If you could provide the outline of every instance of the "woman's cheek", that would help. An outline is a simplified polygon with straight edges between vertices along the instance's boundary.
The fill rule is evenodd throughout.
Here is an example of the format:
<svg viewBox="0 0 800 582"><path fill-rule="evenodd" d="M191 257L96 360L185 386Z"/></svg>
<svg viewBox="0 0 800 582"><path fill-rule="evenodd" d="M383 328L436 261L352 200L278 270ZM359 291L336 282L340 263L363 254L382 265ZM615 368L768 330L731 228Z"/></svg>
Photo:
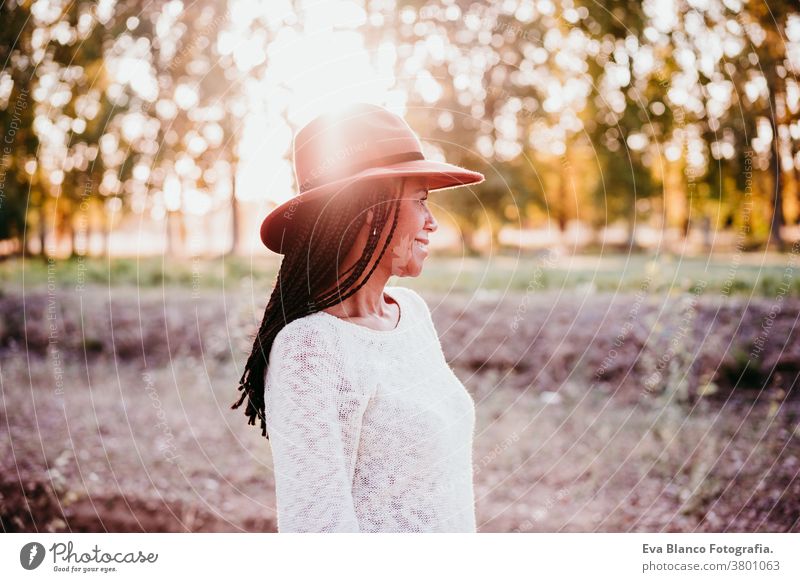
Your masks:
<svg viewBox="0 0 800 582"><path fill-rule="evenodd" d="M401 244L393 245L392 250L392 269L403 271L413 257L413 250L410 245L404 239ZM413 245L413 238L411 243Z"/></svg>

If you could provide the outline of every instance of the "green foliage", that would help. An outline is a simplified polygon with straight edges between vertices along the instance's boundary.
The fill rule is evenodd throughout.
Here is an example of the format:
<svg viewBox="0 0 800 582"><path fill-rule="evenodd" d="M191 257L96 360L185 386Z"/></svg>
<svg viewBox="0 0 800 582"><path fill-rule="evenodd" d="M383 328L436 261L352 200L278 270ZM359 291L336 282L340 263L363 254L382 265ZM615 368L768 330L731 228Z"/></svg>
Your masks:
<svg viewBox="0 0 800 582"><path fill-rule="evenodd" d="M753 213L749 245L780 237L785 183L800 180L796 170L775 183L777 168L799 157L800 139L790 129L798 118L787 56L787 24L800 13L794 2L746 3L737 14L724 3L712 10L678 5L668 28L650 4L632 0L555 2L554 10L524 9L508 3L448 3L429 0L402 0L391 11L365 2L370 18L361 29L368 52L386 43L396 45L396 91L409 93L408 121L426 141L455 163L483 171L487 182L468 191L443 192L437 201L461 229L467 253L474 253L473 234L488 226L495 238L501 227L551 220L562 230L574 219L598 228L620 220L632 225L646 219L636 202L653 199L646 208L669 208L666 190L685 201L682 218L665 220L667 227L710 218L714 228L735 228L747 211L741 193L751 186L742 167L753 148L754 187L759 193L759 211ZM185 210L185 192L214 190L217 181L236 175L240 155L238 141L249 113L258 112L242 87L270 76L269 54L245 71L219 40L231 24L228 2L153 3L119 0L103 10L91 0L60 4L49 20L31 14L31 2L1 4L0 57L8 65L0 73L0 127L3 139L13 137L0 165L0 240L46 237L72 241L78 219L87 219L87 197L98 229L110 229L106 202L125 211L179 214ZM248 33L269 45L281 31L303 26L300 12L277 21L254 15ZM112 62L123 55L138 66L135 80L114 77ZM418 76L405 69L410 61L436 81L438 97L423 92ZM764 91L734 91L722 104L718 98L727 85L743 87L762 78ZM239 237L234 183L230 203L233 252ZM670 162L684 173L676 187L663 177ZM754 137L765 137L764 120L771 126L772 142L754 148ZM729 50L724 56L707 54L708 38ZM293 129L287 106L279 105L275 111ZM175 97L179 89L187 89L192 106ZM688 147L696 135L699 152ZM685 171L691 158L694 177ZM177 250L170 235L168 252ZM165 273L152 281L169 281ZM51 101L57 84L59 100Z"/></svg>

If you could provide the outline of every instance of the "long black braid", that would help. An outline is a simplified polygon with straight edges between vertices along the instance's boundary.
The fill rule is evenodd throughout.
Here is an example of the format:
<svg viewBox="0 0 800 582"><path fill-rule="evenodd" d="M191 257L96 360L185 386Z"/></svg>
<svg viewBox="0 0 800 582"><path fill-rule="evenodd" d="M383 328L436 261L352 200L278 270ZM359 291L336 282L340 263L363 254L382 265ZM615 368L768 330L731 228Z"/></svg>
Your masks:
<svg viewBox="0 0 800 582"><path fill-rule="evenodd" d="M355 191L335 196L328 200L303 203L302 214L298 208L298 225L294 237L288 242L275 283L238 387L242 394L230 407L235 410L247 399L246 413L249 425L255 425L256 416L261 419L262 436L269 438L266 430L264 392L269 355L274 340L280 330L294 320L337 304L354 294L366 283L382 259L392 239L397 223L404 184L402 180L378 180L355 184ZM373 210L372 226L363 253L353 266L339 275L339 258L347 255L366 219L367 208ZM386 241L366 275L361 278L373 258L381 235L391 216L391 225Z"/></svg>

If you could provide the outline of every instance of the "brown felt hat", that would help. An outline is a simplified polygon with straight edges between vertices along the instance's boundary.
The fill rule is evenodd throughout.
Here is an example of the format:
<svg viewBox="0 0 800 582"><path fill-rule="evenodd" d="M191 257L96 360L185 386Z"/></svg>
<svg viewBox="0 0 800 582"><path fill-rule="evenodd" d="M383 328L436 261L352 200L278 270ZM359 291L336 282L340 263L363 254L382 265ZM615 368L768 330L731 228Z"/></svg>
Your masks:
<svg viewBox="0 0 800 582"><path fill-rule="evenodd" d="M419 138L401 117L379 106L359 103L315 118L297 132L293 140L294 170L299 192L294 197L272 210L262 222L260 233L262 242L275 253L283 254L304 203L339 192L353 183L367 180L397 177L426 177L429 191L439 190L483 182L483 174L451 164L425 159Z"/></svg>

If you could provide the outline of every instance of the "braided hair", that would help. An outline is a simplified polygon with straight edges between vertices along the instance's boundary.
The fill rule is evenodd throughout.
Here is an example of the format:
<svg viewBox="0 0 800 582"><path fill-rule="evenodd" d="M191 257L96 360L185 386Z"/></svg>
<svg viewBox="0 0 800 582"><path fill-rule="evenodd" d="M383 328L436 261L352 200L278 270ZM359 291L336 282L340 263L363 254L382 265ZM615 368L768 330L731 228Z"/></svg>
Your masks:
<svg viewBox="0 0 800 582"><path fill-rule="evenodd" d="M245 414L249 425L255 425L256 417L261 419L262 436L269 439L266 429L264 391L270 350L277 333L292 321L337 304L354 294L366 283L382 259L392 239L397 224L405 178L368 181L354 184L355 191L326 199L302 203L304 212L298 212L296 233L288 242L273 289L237 389L243 393L230 407L235 410L247 399ZM362 254L350 268L339 275L339 259L349 253L366 218L367 208L373 211L372 225ZM391 225L387 238L371 267L367 270L375 254L381 234L391 219ZM367 274L359 281L366 270Z"/></svg>

